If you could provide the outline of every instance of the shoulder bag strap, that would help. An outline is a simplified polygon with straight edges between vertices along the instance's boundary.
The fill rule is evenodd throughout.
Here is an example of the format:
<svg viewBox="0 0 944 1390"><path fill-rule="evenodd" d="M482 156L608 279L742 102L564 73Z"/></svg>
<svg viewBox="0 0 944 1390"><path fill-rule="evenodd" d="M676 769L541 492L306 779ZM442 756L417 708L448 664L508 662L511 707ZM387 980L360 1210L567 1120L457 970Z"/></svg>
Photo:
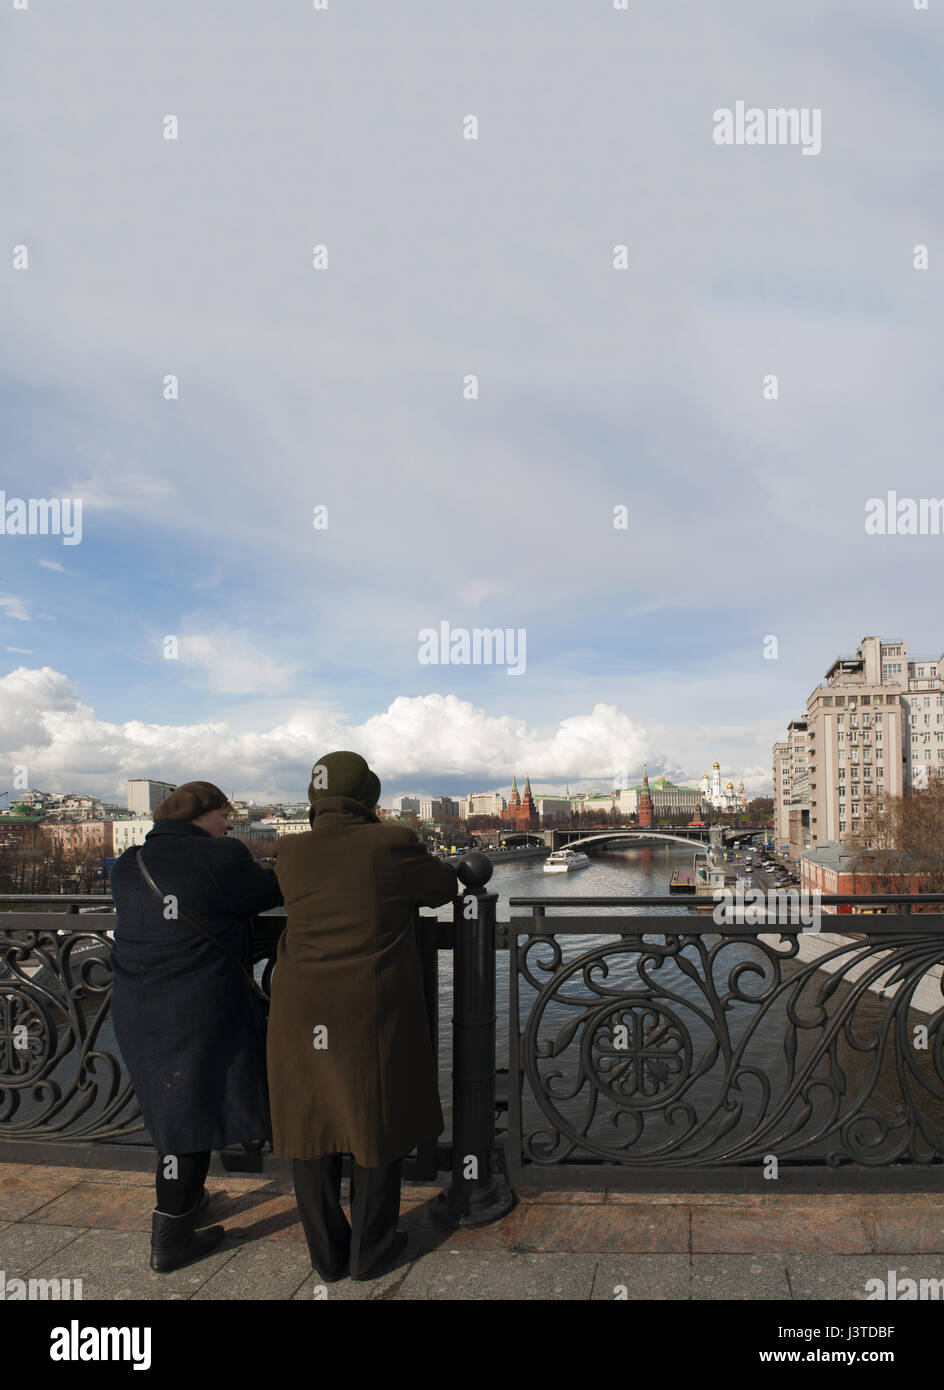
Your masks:
<svg viewBox="0 0 944 1390"><path fill-rule="evenodd" d="M216 945L235 962L247 980L254 995L266 1004L270 1003L268 997L258 984L241 959L224 942L201 926L181 910L178 905L178 917ZM152 890L163 902L166 896L158 886L145 865L140 847L136 855L138 866L144 878Z"/></svg>

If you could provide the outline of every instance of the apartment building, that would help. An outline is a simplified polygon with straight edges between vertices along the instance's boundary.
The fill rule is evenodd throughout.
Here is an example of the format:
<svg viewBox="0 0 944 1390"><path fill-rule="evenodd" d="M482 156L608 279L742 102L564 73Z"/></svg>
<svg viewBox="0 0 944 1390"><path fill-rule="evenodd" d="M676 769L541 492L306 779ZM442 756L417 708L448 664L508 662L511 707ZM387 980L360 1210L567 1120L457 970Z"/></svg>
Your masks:
<svg viewBox="0 0 944 1390"><path fill-rule="evenodd" d="M837 657L826 672L824 683L815 688L807 701L810 841L813 846L829 841L842 842L859 833L872 810L882 806L886 795L904 795L926 783L930 768L944 769L944 684L941 679L942 659L909 660L904 640L865 637L853 656Z"/></svg>
<svg viewBox="0 0 944 1390"><path fill-rule="evenodd" d="M774 825L775 843L779 846L787 842L790 789L790 747L788 741L784 740L774 744L772 753L773 773Z"/></svg>
<svg viewBox="0 0 944 1390"><path fill-rule="evenodd" d="M104 858L113 858L113 821L98 819L96 820L43 821L39 828L66 855L90 853Z"/></svg>
<svg viewBox="0 0 944 1390"><path fill-rule="evenodd" d="M146 836L153 827L153 819L149 817L115 820L112 823L113 856L117 857L124 853L129 847L143 845Z"/></svg>

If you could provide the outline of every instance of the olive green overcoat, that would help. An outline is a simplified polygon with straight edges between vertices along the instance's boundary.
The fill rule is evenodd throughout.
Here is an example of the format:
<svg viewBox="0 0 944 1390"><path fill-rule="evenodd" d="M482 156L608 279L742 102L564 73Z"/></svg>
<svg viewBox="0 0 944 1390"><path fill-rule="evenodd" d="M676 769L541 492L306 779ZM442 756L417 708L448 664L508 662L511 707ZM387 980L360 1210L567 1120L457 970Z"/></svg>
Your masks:
<svg viewBox="0 0 944 1390"><path fill-rule="evenodd" d="M274 1153L280 1157L304 1159L349 1152L361 1166L376 1167L406 1155L418 1144L434 1141L444 1129L433 1049L424 1001L415 907L444 905L459 893L456 871L427 852L412 829L380 820L361 803L346 797L324 797L313 804L311 831L279 840L276 871L288 916L271 981L267 1058Z"/></svg>

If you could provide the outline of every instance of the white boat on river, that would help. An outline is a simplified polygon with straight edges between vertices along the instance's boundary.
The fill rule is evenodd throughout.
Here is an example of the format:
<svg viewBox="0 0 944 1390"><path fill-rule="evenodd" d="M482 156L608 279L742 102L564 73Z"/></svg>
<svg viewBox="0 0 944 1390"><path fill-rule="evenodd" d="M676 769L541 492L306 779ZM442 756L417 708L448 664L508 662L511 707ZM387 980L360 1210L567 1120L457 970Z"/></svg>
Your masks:
<svg viewBox="0 0 944 1390"><path fill-rule="evenodd" d="M587 855L567 849L552 852L543 865L543 872L548 873L564 873L589 866L591 861Z"/></svg>

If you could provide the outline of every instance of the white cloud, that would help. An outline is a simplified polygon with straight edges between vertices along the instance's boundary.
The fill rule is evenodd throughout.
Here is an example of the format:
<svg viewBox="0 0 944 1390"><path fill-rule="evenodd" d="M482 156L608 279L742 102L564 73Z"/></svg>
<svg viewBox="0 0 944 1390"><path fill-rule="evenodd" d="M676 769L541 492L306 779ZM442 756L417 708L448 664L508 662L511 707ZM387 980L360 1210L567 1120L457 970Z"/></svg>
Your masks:
<svg viewBox="0 0 944 1390"><path fill-rule="evenodd" d="M264 653L247 634L236 632L212 633L181 635L179 642L179 661L198 668L205 686L210 690L229 695L273 693L286 688L296 668L275 661Z"/></svg>
<svg viewBox="0 0 944 1390"><path fill-rule="evenodd" d="M0 610L6 617L25 622L32 620L30 615L23 601L15 596L8 594L0 594Z"/></svg>
<svg viewBox="0 0 944 1390"><path fill-rule="evenodd" d="M451 783L475 779L484 788L507 785L513 772L549 783L593 779L610 783L620 769L640 770L644 757L654 757L649 732L613 705L597 705L591 712L566 718L548 732L530 728L523 719L493 716L453 695L432 694L414 698L401 697L359 725L324 710L301 710L283 723L267 729L235 732L225 721L176 726L130 720L118 725L97 719L92 709L81 701L68 677L47 667L36 670L21 667L0 679L0 759L28 764L32 785L82 788L102 794L119 795L127 777L149 775L177 782L203 776L243 795L303 798L313 762L328 749L351 748L364 754L388 789L408 781L448 789Z"/></svg>
<svg viewBox="0 0 944 1390"><path fill-rule="evenodd" d="M62 564L44 559L39 559L38 564L42 567L64 574L69 573Z"/></svg>

